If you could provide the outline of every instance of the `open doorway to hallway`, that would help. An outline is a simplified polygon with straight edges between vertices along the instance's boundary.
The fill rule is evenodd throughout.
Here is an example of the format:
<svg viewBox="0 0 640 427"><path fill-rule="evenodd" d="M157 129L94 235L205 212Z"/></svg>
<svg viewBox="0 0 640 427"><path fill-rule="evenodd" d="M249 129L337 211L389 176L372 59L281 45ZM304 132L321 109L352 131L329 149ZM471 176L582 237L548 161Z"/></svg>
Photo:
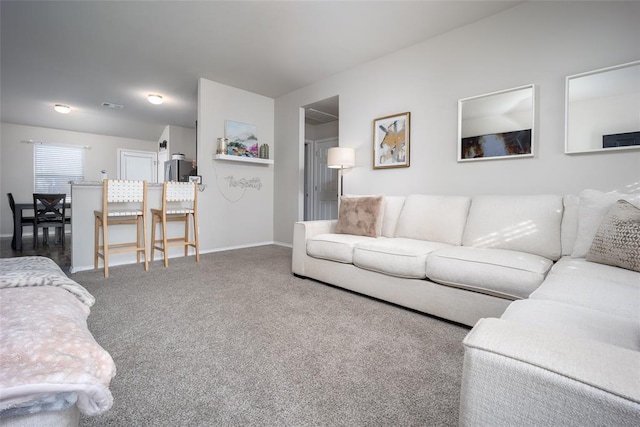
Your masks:
<svg viewBox="0 0 640 427"><path fill-rule="evenodd" d="M305 118L305 153L304 176L304 220L336 219L338 214L338 173L336 169L328 169L327 164L327 155L328 149L339 145L338 125L339 121L339 97L335 96L304 106Z"/></svg>

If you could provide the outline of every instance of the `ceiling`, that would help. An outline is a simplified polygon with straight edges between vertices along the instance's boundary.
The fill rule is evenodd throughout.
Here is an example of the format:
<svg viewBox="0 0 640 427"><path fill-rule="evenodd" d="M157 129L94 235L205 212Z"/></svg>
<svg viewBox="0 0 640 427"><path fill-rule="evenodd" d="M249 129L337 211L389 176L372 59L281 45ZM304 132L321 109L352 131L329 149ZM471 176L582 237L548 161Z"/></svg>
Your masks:
<svg viewBox="0 0 640 427"><path fill-rule="evenodd" d="M0 1L0 118L3 122L157 141L166 124L194 128L197 115L197 80L201 77L266 96L275 98L361 64L513 7L522 1L280 1L84 1ZM148 93L161 93L166 101L158 107L145 100ZM71 105L72 113L63 115L53 111L54 103ZM121 105L122 109L103 107L104 102Z"/></svg>

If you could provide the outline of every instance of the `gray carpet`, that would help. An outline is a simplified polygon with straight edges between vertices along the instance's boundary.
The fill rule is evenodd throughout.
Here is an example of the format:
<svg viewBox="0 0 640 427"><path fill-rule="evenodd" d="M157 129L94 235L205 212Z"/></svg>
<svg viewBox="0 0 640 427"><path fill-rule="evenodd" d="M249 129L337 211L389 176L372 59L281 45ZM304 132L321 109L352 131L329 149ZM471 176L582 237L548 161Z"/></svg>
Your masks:
<svg viewBox="0 0 640 427"><path fill-rule="evenodd" d="M98 299L89 318L89 326L97 341L113 356L118 372L110 386L115 400L113 408L102 416L81 418L81 426L277 426L294 426L457 425L463 351L461 342L469 329L311 280L296 278L291 273L291 249L273 245L201 255L200 264L192 257L171 259L168 270L155 261L146 273L140 265L111 267L109 280L103 278L102 272L81 272L72 276Z"/></svg>

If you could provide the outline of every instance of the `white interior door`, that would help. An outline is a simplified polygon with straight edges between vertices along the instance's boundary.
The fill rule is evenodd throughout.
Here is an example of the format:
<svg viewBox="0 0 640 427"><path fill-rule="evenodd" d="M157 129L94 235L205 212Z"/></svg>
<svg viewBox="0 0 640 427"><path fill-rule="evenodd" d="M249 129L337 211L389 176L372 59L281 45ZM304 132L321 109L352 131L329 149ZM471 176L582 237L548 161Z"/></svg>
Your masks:
<svg viewBox="0 0 640 427"><path fill-rule="evenodd" d="M313 207L314 193L313 189L314 179L314 146L313 141L305 140L304 149L304 192L304 208L303 219L306 221L313 219Z"/></svg>
<svg viewBox="0 0 640 427"><path fill-rule="evenodd" d="M118 149L118 179L135 180L145 180L149 183L157 183L157 152L151 152L132 150Z"/></svg>
<svg viewBox="0 0 640 427"><path fill-rule="evenodd" d="M339 146L337 138L315 141L314 190L314 200L313 207L315 220L328 219L336 219L338 216L338 170L327 168L328 148Z"/></svg>

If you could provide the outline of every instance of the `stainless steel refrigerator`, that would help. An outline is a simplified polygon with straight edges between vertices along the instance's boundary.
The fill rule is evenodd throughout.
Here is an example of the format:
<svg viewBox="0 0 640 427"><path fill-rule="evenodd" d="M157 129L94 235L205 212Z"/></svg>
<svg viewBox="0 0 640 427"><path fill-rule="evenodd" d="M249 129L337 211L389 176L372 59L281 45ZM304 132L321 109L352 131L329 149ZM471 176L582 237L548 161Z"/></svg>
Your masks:
<svg viewBox="0 0 640 427"><path fill-rule="evenodd" d="M192 160L185 160L174 159L165 161L165 172L164 181L172 181L189 182L189 176L193 170L192 164Z"/></svg>

